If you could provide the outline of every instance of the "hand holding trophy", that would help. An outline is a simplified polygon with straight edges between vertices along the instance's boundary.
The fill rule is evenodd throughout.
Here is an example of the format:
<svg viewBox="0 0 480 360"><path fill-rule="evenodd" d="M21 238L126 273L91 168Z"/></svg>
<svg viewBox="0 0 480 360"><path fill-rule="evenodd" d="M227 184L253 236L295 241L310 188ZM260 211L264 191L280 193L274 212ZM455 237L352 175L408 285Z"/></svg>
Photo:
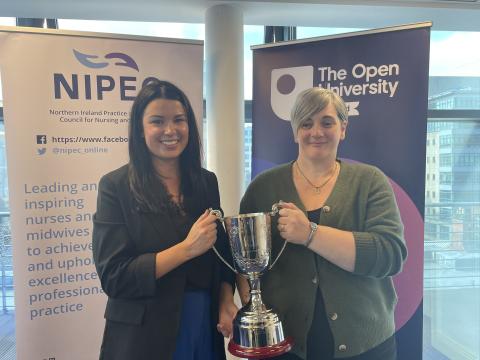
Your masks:
<svg viewBox="0 0 480 360"><path fill-rule="evenodd" d="M271 217L278 214L280 203L272 205L272 212L262 213L241 214L236 216L222 217L222 213L218 210L210 210L224 225L229 238L230 245L234 261L234 268L226 262L214 247L215 254L233 271L247 278L250 286L250 302L239 310L233 322L233 336L229 343L228 348L231 354L241 358L258 359L273 357L288 352L292 347L294 340L290 337L284 338L282 324L277 315L261 301L260 276L266 271L270 270L282 254L287 242L285 242L278 256L270 265L271 251Z"/></svg>

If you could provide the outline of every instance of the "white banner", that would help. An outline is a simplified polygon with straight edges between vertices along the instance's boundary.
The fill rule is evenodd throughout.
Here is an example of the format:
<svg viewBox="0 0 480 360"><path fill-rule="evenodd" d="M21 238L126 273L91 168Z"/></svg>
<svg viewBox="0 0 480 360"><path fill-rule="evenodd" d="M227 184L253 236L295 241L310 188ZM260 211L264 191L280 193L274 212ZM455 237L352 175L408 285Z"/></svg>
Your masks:
<svg viewBox="0 0 480 360"><path fill-rule="evenodd" d="M44 31L19 32L12 29L0 28L0 67L3 92L9 183L14 269L17 360L83 360L98 359L104 321L103 315L106 296L102 293L93 263L91 250L92 216L96 208L97 183L101 175L120 166L128 161L127 133L129 113L133 99L146 78L153 77L173 82L185 91L191 101L198 120L202 120L202 88L203 42L133 37L123 38L97 34Z"/></svg>

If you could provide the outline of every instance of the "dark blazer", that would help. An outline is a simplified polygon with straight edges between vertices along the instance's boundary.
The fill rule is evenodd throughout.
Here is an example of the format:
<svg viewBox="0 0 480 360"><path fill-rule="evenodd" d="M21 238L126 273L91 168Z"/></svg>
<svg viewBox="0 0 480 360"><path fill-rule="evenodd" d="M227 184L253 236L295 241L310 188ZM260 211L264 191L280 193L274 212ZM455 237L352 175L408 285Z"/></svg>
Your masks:
<svg viewBox="0 0 480 360"><path fill-rule="evenodd" d="M141 212L135 204L128 186L128 164L103 176L100 181L97 203L97 210L93 222L93 256L102 287L108 298L105 314L106 321L100 356L100 360L148 360L157 359L168 360L172 358L176 344L176 338L179 331L182 301L186 282L186 268L185 263L158 279L155 278L155 254L182 241L168 214L157 214ZM218 319L218 295L221 281L234 282L234 275L216 260L214 269L212 295L212 328L215 329ZM217 179L214 173L202 169L202 176L206 184L209 206L215 209L220 209L220 203ZM222 226L218 224L216 248L225 256L231 259L227 238ZM218 359L225 359L223 337L215 330L215 345Z"/></svg>

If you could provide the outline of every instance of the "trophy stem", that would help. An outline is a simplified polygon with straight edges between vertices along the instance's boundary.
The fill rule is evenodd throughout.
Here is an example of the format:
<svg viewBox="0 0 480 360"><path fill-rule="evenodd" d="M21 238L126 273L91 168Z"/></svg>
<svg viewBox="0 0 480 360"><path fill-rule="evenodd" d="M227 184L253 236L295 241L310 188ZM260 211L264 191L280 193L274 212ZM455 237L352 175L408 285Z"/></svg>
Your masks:
<svg viewBox="0 0 480 360"><path fill-rule="evenodd" d="M254 312L265 311L265 306L262 301L261 295L260 282L260 277L258 273L250 273L248 277L248 281L250 286L250 300L249 304L250 306L250 310Z"/></svg>

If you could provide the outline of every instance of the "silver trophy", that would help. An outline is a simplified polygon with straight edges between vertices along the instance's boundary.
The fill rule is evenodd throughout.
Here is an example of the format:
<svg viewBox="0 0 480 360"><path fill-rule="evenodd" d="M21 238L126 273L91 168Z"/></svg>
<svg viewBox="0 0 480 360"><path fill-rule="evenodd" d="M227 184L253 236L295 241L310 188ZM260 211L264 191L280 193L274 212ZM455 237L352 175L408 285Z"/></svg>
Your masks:
<svg viewBox="0 0 480 360"><path fill-rule="evenodd" d="M214 247L213 249L217 255L232 271L247 278L250 286L250 302L239 310L233 322L233 336L229 343L228 348L233 355L243 358L256 359L267 358L280 355L290 350L293 344L293 340L290 336L285 339L281 322L277 315L261 301L260 276L266 271L271 269L284 251L286 244L286 240L276 259L271 264L271 217L278 213L280 204L274 204L270 213L255 213L226 217L222 217L222 213L218 210L210 210L224 225L229 238L230 245L234 261L234 268L222 257Z"/></svg>

